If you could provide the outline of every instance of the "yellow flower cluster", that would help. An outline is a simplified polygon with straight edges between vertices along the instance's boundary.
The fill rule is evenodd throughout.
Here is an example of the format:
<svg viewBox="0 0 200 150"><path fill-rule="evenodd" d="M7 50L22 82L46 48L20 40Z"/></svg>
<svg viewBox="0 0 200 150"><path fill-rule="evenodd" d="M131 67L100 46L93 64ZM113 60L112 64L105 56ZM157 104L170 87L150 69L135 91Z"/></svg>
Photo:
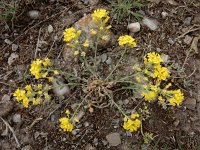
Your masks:
<svg viewBox="0 0 200 150"><path fill-rule="evenodd" d="M138 130L140 128L141 124L141 121L137 118L139 118L139 114L135 113L131 114L130 118L125 117L124 120L123 128L126 130L131 131L129 132L134 132Z"/></svg>
<svg viewBox="0 0 200 150"><path fill-rule="evenodd" d="M71 28L69 28L65 29L64 34L64 41L67 42L71 42L72 40L76 40L74 41L78 42L78 39L81 34L81 30L76 31L72 26Z"/></svg>
<svg viewBox="0 0 200 150"><path fill-rule="evenodd" d="M132 48L136 47L137 45L135 41L135 39L128 35L124 35L126 36L121 36L118 38L118 42L120 46L128 46Z"/></svg>
<svg viewBox="0 0 200 150"><path fill-rule="evenodd" d="M103 20L103 19L107 19L103 22L107 22L109 18L108 16L108 12L104 9L99 9L95 10L92 14L92 18L95 23L97 23Z"/></svg>
<svg viewBox="0 0 200 150"><path fill-rule="evenodd" d="M48 72L47 71L43 71L41 70L45 67L47 67L51 65L51 61L47 58L43 61L39 59L36 59L36 60L32 62L30 70L31 74L34 75L36 79L43 78L45 78L48 74Z"/></svg>
<svg viewBox="0 0 200 150"><path fill-rule="evenodd" d="M167 89L171 87L171 83L168 84L162 89L160 86L162 82L162 81L166 81L170 76L169 70L165 67L164 67L160 64L164 61L163 60L160 55L154 52L150 53L148 53L144 58L144 62L145 66L144 69L139 68L141 67L135 66L134 65L134 69L138 72L139 75L136 76L136 81L141 84L142 89L141 96L143 96L146 101L152 101L158 99L159 103L165 103L167 102L173 106L179 106L182 102L184 98L184 96L180 89L176 90L169 90ZM153 81L154 84L155 82L155 85L151 83Z"/></svg>
<svg viewBox="0 0 200 150"><path fill-rule="evenodd" d="M47 77L49 72L53 72L55 76L56 75L57 75L60 73L56 70L52 70L48 68L53 65L52 64L52 63L50 59L48 58L44 59L46 60L36 59L36 60L32 62L30 70L31 74L35 76L35 79L44 78L46 78Z"/></svg>
<svg viewBox="0 0 200 150"><path fill-rule="evenodd" d="M42 98L43 98L48 101L51 99L50 94L49 96L48 91L52 88L48 85L44 86L41 85L43 84L39 84L34 86L28 85L27 84L24 88L24 90L17 88L19 89L16 89L14 93L13 94L13 95L16 99L18 102L22 102L23 106L26 108L30 107L29 106L29 104L31 101L33 105L37 105L41 104L42 100Z"/></svg>
<svg viewBox="0 0 200 150"><path fill-rule="evenodd" d="M62 128L64 132L68 131L66 132L72 132L72 131L74 127L72 123L71 123L69 118L65 117L63 117L59 119L60 124L60 128Z"/></svg>

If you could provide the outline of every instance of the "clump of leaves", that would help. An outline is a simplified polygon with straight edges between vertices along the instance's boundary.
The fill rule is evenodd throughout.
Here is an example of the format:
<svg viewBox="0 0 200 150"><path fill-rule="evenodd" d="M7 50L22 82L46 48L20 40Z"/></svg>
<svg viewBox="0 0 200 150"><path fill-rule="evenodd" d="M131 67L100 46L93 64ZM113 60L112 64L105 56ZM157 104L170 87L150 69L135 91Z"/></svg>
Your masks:
<svg viewBox="0 0 200 150"><path fill-rule="evenodd" d="M140 20L143 17L141 13L138 12L139 9L142 9L140 8L145 6L138 0L119 0L115 1L111 0L108 0L109 4L110 2L112 6L112 10L111 13L114 19L116 19L117 23L119 23L124 20L124 18L128 17L129 16L133 16L136 20Z"/></svg>

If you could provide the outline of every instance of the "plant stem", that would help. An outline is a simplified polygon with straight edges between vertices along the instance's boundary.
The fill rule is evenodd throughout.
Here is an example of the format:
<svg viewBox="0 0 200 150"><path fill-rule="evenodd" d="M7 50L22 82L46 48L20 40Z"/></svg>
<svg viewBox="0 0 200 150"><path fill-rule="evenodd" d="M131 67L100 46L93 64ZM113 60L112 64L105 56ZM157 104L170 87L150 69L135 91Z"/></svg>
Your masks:
<svg viewBox="0 0 200 150"><path fill-rule="evenodd" d="M126 46L119 60L114 68L106 78L105 80L109 79L110 77L117 68L122 60L124 56L124 55L126 52Z"/></svg>

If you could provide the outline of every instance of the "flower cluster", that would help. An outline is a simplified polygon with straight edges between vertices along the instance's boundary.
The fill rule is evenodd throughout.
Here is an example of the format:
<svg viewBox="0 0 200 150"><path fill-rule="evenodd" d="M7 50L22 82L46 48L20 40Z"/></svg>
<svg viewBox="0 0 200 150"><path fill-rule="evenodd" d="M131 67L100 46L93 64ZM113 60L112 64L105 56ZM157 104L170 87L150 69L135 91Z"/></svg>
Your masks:
<svg viewBox="0 0 200 150"><path fill-rule="evenodd" d="M74 41L78 43L78 39L81 34L81 30L76 31L72 26L71 28L69 28L65 29L64 34L64 41L67 42L72 42L70 41L74 40L76 40Z"/></svg>
<svg viewBox="0 0 200 150"><path fill-rule="evenodd" d="M184 98L184 96L180 89L176 90L169 90L172 84L171 83L167 84L164 88L161 88L162 81L166 81L170 76L170 73L167 67L163 67L161 63L163 62L163 60L160 55L154 52L150 53L148 53L144 58L144 62L145 66L144 69L139 68L141 67L135 66L134 68L138 73L140 75L136 76L136 81L141 84L142 92L141 91L141 96L143 96L146 101L150 101L157 100L162 104L164 103L168 103L172 105L173 106L179 106L182 102Z"/></svg>
<svg viewBox="0 0 200 150"><path fill-rule="evenodd" d="M23 88L25 89L19 89L19 88L15 90L15 93L14 91L13 95L16 99L18 102L22 102L23 106L26 108L30 107L29 106L29 104L31 101L33 105L38 105L42 103L42 99L44 99L48 101L51 99L50 94L49 96L48 92L51 88L48 84L44 86L41 84L37 84L39 85L30 86L32 85L27 85Z"/></svg>
<svg viewBox="0 0 200 150"><path fill-rule="evenodd" d="M53 72L55 75L59 74L57 70L52 70L48 68L51 66L52 66L52 61L51 63L50 59L46 58L45 60L37 59L36 60L32 62L30 70L31 74L35 76L35 79L44 78L46 78L47 77L49 72Z"/></svg>
<svg viewBox="0 0 200 150"><path fill-rule="evenodd" d="M72 132L72 131L74 127L72 123L71 123L69 118L65 117L63 117L59 119L60 124L60 128L62 128L64 132L68 131L66 132Z"/></svg>
<svg viewBox="0 0 200 150"><path fill-rule="evenodd" d="M126 36L121 36L118 38L118 42L120 46L128 46L132 48L136 47L137 45L135 41L135 39L128 35L124 35Z"/></svg>
<svg viewBox="0 0 200 150"><path fill-rule="evenodd" d="M126 117L124 118L124 122L123 127L124 129L130 131L130 132L134 132L138 130L140 128L141 124L141 121L137 118L139 118L139 114L135 113L134 113L132 114L131 114L130 118Z"/></svg>

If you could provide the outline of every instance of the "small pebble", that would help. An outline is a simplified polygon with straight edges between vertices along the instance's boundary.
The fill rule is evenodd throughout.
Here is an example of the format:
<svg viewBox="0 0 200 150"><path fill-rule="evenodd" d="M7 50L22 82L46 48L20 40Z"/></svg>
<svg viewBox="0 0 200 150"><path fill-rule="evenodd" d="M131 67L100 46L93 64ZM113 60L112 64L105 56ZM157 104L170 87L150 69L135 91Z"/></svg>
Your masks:
<svg viewBox="0 0 200 150"><path fill-rule="evenodd" d="M40 15L40 12L36 10L33 10L29 11L27 15L32 19L38 19Z"/></svg>
<svg viewBox="0 0 200 150"><path fill-rule="evenodd" d="M12 44L12 51L16 51L18 49L18 45L14 44Z"/></svg>
<svg viewBox="0 0 200 150"><path fill-rule="evenodd" d="M140 23L138 22L134 22L136 23L132 23L128 25L128 28L131 32L135 33L140 31Z"/></svg>
<svg viewBox="0 0 200 150"><path fill-rule="evenodd" d="M89 125L89 122L85 122L84 125L86 127L90 126Z"/></svg>
<svg viewBox="0 0 200 150"><path fill-rule="evenodd" d="M108 56L107 57L107 53L106 55L105 53L101 55L101 62L105 62L106 61Z"/></svg>
<svg viewBox="0 0 200 150"><path fill-rule="evenodd" d="M119 133L115 132L116 133L111 133L106 136L107 141L108 141L110 146L117 146L121 144L121 138Z"/></svg>
<svg viewBox="0 0 200 150"><path fill-rule="evenodd" d="M189 45L192 41L193 38L191 36L187 35L186 35L183 41L185 44Z"/></svg>
<svg viewBox="0 0 200 150"><path fill-rule="evenodd" d="M158 21L157 20L146 17L144 17L142 21L142 23L146 26L151 30L156 30L158 27Z"/></svg>
<svg viewBox="0 0 200 150"><path fill-rule="evenodd" d="M12 43L9 39L5 39L4 41L6 44L11 45Z"/></svg>
<svg viewBox="0 0 200 150"><path fill-rule="evenodd" d="M14 123L20 123L21 121L21 114L14 114L12 119Z"/></svg>
<svg viewBox="0 0 200 150"><path fill-rule="evenodd" d="M166 12L162 12L161 15L164 20L168 15L168 13Z"/></svg>
<svg viewBox="0 0 200 150"><path fill-rule="evenodd" d="M6 94L4 95L3 96L1 102L11 101L10 100L10 96Z"/></svg>
<svg viewBox="0 0 200 150"><path fill-rule="evenodd" d="M175 42L171 39L173 38L169 38L168 41L169 44L173 45Z"/></svg>
<svg viewBox="0 0 200 150"><path fill-rule="evenodd" d="M112 61L111 57L108 57L107 61L106 59L106 64L110 65L112 62Z"/></svg>
<svg viewBox="0 0 200 150"><path fill-rule="evenodd" d="M184 19L186 20L183 21L183 23L185 26L189 26L191 23L192 17L188 17Z"/></svg>
<svg viewBox="0 0 200 150"><path fill-rule="evenodd" d="M15 53L11 53L10 57L8 59L8 64L11 65L19 56L19 55Z"/></svg>
<svg viewBox="0 0 200 150"><path fill-rule="evenodd" d="M52 33L53 31L53 26L51 25L49 25L48 28L47 28L49 33Z"/></svg>

